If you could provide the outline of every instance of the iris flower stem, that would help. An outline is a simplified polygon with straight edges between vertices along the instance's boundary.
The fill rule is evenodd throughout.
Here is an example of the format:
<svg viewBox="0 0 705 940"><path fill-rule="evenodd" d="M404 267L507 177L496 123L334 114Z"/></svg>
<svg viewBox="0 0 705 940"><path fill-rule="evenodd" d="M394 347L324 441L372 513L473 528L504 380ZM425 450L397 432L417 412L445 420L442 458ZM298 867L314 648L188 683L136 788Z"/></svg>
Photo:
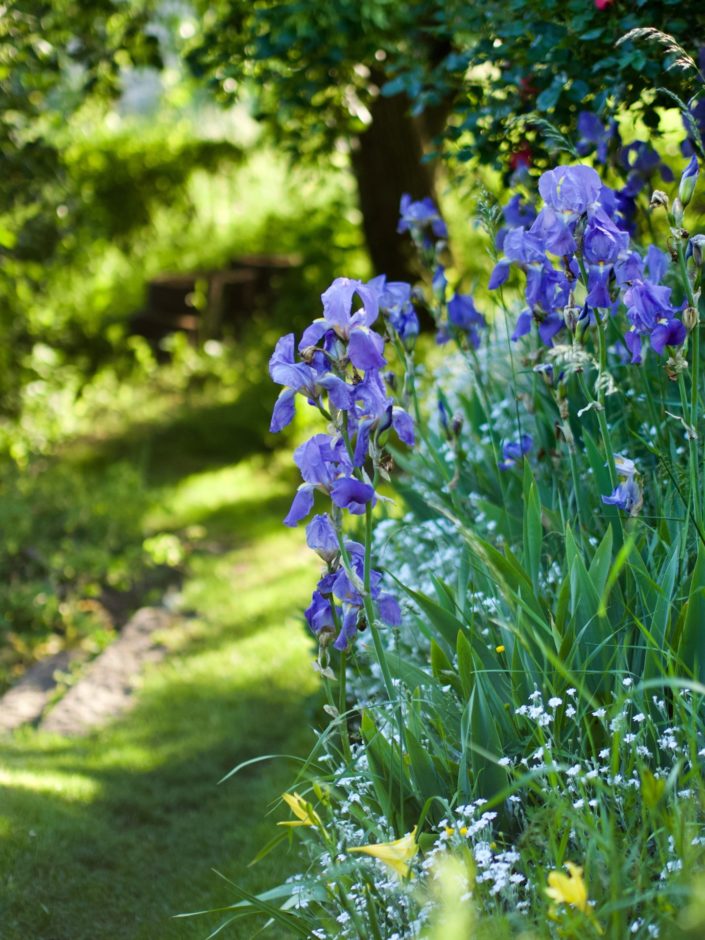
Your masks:
<svg viewBox="0 0 705 940"><path fill-rule="evenodd" d="M414 419L418 427L421 428L421 416L416 387L413 356L404 346L396 331L390 326L390 332L393 344L398 357L404 368L404 406L407 407L407 397L411 402L413 407Z"/></svg>
<svg viewBox="0 0 705 940"><path fill-rule="evenodd" d="M372 531L372 506L368 502L365 512L364 566L363 579L363 602L366 616L373 640L375 651L382 673L387 693L391 702L395 702L395 696L392 678L385 652L376 623L376 614L371 594L371 553Z"/></svg>
<svg viewBox="0 0 705 940"><path fill-rule="evenodd" d="M614 460L614 455L604 410L604 404L597 399L592 395L582 374L578 372L579 383L585 397L589 404L593 406L597 414L598 425L603 444L607 461L607 466L611 484L613 488L617 486L617 477Z"/></svg>
<svg viewBox="0 0 705 940"><path fill-rule="evenodd" d="M491 409L482 378L480 364L474 348L468 355L466 351L466 360L469 364L476 380L476 386L482 407L486 416L499 487L507 530L509 532L509 520L507 510L507 502L504 481L500 465L500 457L499 448L492 422Z"/></svg>
<svg viewBox="0 0 705 940"><path fill-rule="evenodd" d="M384 647L377 627L376 614L371 594L371 554L372 532L372 506L368 502L365 513L364 568L363 582L364 586L363 597L365 612L372 637L376 655L380 666L389 699L396 713L399 737L399 783L400 797L399 804L402 830L404 827L404 771L403 760L405 739L402 706L401 698L396 696L392 678Z"/></svg>
<svg viewBox="0 0 705 940"><path fill-rule="evenodd" d="M599 308L594 310L598 347L598 372L597 411L598 423L607 461L611 484L613 488L617 486L617 476L614 461L614 455L605 414L605 391L602 379L607 370L607 343ZM582 257L578 253L577 258L581 274L581 279L586 291L588 290L588 276ZM584 380L580 375L581 385L590 403L594 403L595 399L590 393Z"/></svg>
<svg viewBox="0 0 705 940"><path fill-rule="evenodd" d="M349 763L351 760L351 751L348 726L346 714L347 710L346 696L347 660L347 653L344 649L340 655L339 680L338 711L338 719L340 723L340 730L341 746L345 760ZM337 634L340 635L342 627L338 613L336 609L334 600L332 597L330 605L333 619Z"/></svg>
<svg viewBox="0 0 705 940"><path fill-rule="evenodd" d="M426 446L427 453L431 456L440 474L448 485L453 481L454 476L440 457L437 449L427 435L418 400L414 371L413 358L411 354L404 349L397 335L392 329L393 342L398 355L404 366L405 372L405 387L409 388L414 413L415 431ZM459 509L458 499L453 488L449 489L454 509Z"/></svg>
<svg viewBox="0 0 705 940"><path fill-rule="evenodd" d="M579 383L584 394L589 403L597 405L597 418L606 458L608 471L612 488L617 488L617 476L614 459L614 455L603 405L593 397L589 390L582 373L578 372ZM624 541L624 525L621 517L617 511L617 547L621 547Z"/></svg>
<svg viewBox="0 0 705 940"><path fill-rule="evenodd" d="M700 524L701 520L698 475L698 458L697 441L691 437L689 431L688 435L689 455L689 482L690 486L689 511L692 507L693 516L696 524ZM689 415L688 400L684 379L682 373L678 377L678 384L681 401L681 405L684 415L684 421L686 415Z"/></svg>
<svg viewBox="0 0 705 940"><path fill-rule="evenodd" d="M700 327L697 321L691 333L692 344L690 414L689 422L694 431L698 423L699 411L700 359ZM689 437L689 446L691 487L693 491L693 508L695 517L698 523L702 523L702 518L700 512L700 491L698 447L697 440ZM694 293L692 284L688 275L682 240L679 239L677 245L679 269L688 304L697 311L698 307ZM687 401L684 388L681 394L685 414L686 413ZM679 389L683 377L679 376Z"/></svg>
<svg viewBox="0 0 705 940"><path fill-rule="evenodd" d="M366 618L372 635L376 654L382 673L385 686L390 702L394 702L394 688L391 675L384 650L376 626L376 614L370 591L371 576L371 551L372 507L368 503L366 510L365 546L362 600ZM343 566L354 584L355 576L349 554L340 531L336 531Z"/></svg>

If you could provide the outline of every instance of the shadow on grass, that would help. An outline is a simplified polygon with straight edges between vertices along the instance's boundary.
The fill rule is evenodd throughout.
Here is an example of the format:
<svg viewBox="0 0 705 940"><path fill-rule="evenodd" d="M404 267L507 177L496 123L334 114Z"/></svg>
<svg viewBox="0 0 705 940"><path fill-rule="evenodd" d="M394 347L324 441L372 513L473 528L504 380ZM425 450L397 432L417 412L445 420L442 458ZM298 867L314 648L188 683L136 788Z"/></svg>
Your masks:
<svg viewBox="0 0 705 940"><path fill-rule="evenodd" d="M216 917L172 920L173 915L189 909L223 906L236 900L227 885L212 873L214 867L252 891L282 879L282 857L266 859L254 870L245 867L276 830L273 820L263 818L267 805L291 782L293 764L256 765L218 788L217 782L233 765L256 755L292 748L305 752L306 736L300 729L307 702L292 707L291 697L250 696L246 714L225 695L202 692L198 705L218 712L219 729L206 728L208 744L192 748L181 741L178 753L157 767L141 772L117 766L87 769L92 753L83 745L22 758L25 767L29 759L41 779L46 765L54 775L89 775L98 790L93 801L78 804L60 794L17 787L5 786L2 812L17 821L2 843L0 854L12 853L3 866L8 873L2 905L3 937L7 940L92 940L100 936L130 940L205 937L218 921ZM261 725L251 739L237 740L233 729L249 726L252 707L261 715ZM253 935L246 924L228 935L243 938ZM86 915L76 917L77 900ZM154 742L158 749L160 734L154 728Z"/></svg>
<svg viewBox="0 0 705 940"><path fill-rule="evenodd" d="M189 647L188 656L175 655L151 677L136 709L126 719L85 740L67 741L34 734L5 746L0 851L0 869L5 872L2 937L8 940L86 940L101 937L129 940L206 937L218 917L172 920L174 913L225 905L235 900L229 887L212 873L214 867L251 891L280 882L294 859L272 856L252 870L246 866L276 831L274 820L264 818L268 806L290 784L298 764L289 760L254 764L221 786L216 783L238 763L266 754L291 753L305 756L312 743L310 728L318 702L302 635L287 639L288 624L276 625L284 610L273 609L267 631L264 617L239 630L236 643L226 644L227 627L220 625L206 650ZM252 937L253 925L246 921L227 936Z"/></svg>
<svg viewBox="0 0 705 940"><path fill-rule="evenodd" d="M270 385L248 385L230 402L192 405L185 403L168 417L145 423L136 423L122 435L91 443L90 452L81 456L80 463L85 467L99 470L113 462L130 459L141 466L150 485L169 485L186 476L238 462L257 454L270 452L282 443L268 432L271 410L276 394Z"/></svg>
<svg viewBox="0 0 705 940"><path fill-rule="evenodd" d="M297 617L315 581L315 565L304 548L303 532L294 535L281 526L295 486L268 455L227 467L261 451L262 438L246 434L249 423L238 404L187 410L156 430L141 428L102 449L94 461L96 472L119 451L123 460L147 453L149 477L163 501L162 515L176 527L203 526L204 549L195 544L183 585L184 607L199 614L165 639L172 653L148 674L133 712L85 740L69 741L29 731L4 744L0 778L0 936L5 940L187 940L205 938L219 922L219 915L175 920L173 914L226 905L236 900L228 885L213 874L213 867L252 892L282 882L298 865L294 854L275 853L251 869L247 864L278 830L266 810L292 782L298 765L294 760L256 763L220 787L217 782L238 763L266 754L307 755L314 741L310 730L319 703L316 680L311 668L312 648ZM257 927L247 919L227 930L228 938L251 939ZM199 444L186 445L189 432Z"/></svg>

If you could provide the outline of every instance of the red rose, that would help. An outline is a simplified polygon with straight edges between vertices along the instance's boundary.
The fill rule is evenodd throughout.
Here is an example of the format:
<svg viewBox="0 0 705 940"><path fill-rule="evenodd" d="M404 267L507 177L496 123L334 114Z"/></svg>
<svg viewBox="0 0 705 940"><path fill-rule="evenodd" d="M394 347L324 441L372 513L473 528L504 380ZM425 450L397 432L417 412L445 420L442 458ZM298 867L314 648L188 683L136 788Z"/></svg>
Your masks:
<svg viewBox="0 0 705 940"><path fill-rule="evenodd" d="M614 4L614 0L594 0L595 6L598 10L603 11L607 9Z"/></svg>

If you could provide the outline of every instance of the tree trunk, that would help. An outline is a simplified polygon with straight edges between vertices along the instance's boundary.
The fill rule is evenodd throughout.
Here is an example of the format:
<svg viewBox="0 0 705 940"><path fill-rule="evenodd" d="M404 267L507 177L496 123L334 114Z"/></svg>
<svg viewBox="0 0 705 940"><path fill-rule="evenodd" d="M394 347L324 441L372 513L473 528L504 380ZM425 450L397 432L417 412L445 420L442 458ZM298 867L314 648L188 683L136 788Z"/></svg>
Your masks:
<svg viewBox="0 0 705 940"><path fill-rule="evenodd" d="M363 229L375 274L386 274L391 280L413 280L418 272L409 236L397 234L400 198L406 192L416 200L428 196L435 198L434 185L435 172L432 163L422 163L423 149L422 129L418 121L408 114L409 102L405 95L386 97L379 95L371 106L372 122L358 138L352 153L352 167L357 183L359 204L363 217Z"/></svg>

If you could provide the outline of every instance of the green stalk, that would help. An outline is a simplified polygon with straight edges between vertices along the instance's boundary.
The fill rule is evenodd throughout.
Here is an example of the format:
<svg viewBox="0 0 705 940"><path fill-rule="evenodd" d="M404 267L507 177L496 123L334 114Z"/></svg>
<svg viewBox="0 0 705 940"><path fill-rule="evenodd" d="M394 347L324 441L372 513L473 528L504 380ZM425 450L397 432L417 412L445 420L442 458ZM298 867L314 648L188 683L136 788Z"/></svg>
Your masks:
<svg viewBox="0 0 705 940"><path fill-rule="evenodd" d="M368 503L366 507L365 517L364 566L364 592L363 597L368 626L372 634L375 651L383 676L390 703L395 706L399 737L399 782L400 796L399 805L402 830L404 826L404 770L403 761L405 737L401 697L396 697L391 674L382 642L376 623L376 614L371 595L371 554L372 532L372 506Z"/></svg>
<svg viewBox="0 0 705 940"><path fill-rule="evenodd" d="M691 375L691 388L689 420L690 426L695 430L697 426L699 414L700 358L700 328L699 318L690 334L692 342ZM691 468L691 485L694 489L693 507L695 516L698 524L702 524L702 518L700 512L701 501L700 496L699 460L697 439L689 439L689 449ZM679 239L677 245L679 268L683 285L689 305L697 311L698 307L691 282L688 274L682 240ZM682 402L685 409L684 394L684 389L681 393ZM682 377L679 375L679 389Z"/></svg>
<svg viewBox="0 0 705 940"><path fill-rule="evenodd" d="M388 696L391 703L395 701L394 687L385 652L376 623L376 615L370 591L371 581L371 552L372 530L372 507L368 502L365 513L364 569L363 586L364 586L363 601L365 613L370 631L372 636L376 654L382 673Z"/></svg>
<svg viewBox="0 0 705 940"><path fill-rule="evenodd" d="M341 745L346 763L350 763L352 758L347 717L346 687L347 669L347 653L344 649L340 655L339 682L338 709L338 718L340 725L340 731ZM334 623L339 636L342 626L335 605L333 598L330 603Z"/></svg>
<svg viewBox="0 0 705 940"><path fill-rule="evenodd" d="M689 500L689 511L691 506L693 515L696 525L700 525L701 521L698 474L698 460L697 441L691 437L689 431L688 435L689 457L689 487L690 491ZM679 392L681 399L681 404L684 415L689 415L688 404L688 398L682 373L678 377Z"/></svg>

